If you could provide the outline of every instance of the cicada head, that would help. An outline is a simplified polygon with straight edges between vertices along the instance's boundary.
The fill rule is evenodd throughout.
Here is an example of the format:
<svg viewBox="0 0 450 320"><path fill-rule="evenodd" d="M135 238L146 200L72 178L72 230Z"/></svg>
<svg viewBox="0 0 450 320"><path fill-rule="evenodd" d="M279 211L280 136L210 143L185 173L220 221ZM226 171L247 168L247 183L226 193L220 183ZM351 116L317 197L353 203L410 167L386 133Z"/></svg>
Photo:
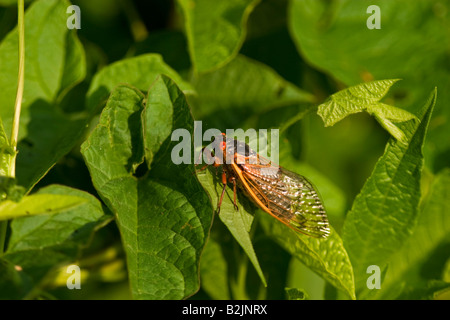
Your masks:
<svg viewBox="0 0 450 320"><path fill-rule="evenodd" d="M227 140L226 136L223 132L222 134L214 136L213 140L214 152L215 156L222 160L222 164L226 163L227 155Z"/></svg>

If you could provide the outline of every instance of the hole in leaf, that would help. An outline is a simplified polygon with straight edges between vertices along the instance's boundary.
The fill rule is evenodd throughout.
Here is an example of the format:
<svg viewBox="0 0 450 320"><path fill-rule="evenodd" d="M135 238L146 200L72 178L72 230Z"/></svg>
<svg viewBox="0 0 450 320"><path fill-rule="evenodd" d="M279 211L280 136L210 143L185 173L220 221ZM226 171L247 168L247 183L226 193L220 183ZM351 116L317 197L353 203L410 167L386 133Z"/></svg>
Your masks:
<svg viewBox="0 0 450 320"><path fill-rule="evenodd" d="M134 174L133 174L136 178L140 178L146 175L146 174L149 170L148 171L148 167L145 161L143 161L135 170Z"/></svg>

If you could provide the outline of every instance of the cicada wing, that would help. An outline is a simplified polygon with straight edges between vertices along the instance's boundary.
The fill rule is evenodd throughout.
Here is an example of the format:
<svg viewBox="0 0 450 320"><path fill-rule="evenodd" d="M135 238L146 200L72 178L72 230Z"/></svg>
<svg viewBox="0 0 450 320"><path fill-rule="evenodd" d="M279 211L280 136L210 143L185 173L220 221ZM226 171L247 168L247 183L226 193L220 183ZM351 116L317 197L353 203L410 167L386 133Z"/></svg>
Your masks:
<svg viewBox="0 0 450 320"><path fill-rule="evenodd" d="M242 166L242 176L249 182L246 184L252 187L254 196L258 197L261 203L265 204L268 213L295 230L314 237L326 237L330 232L329 224L325 209L318 193L312 183L307 179L300 175L280 167L271 164L257 165L248 164Z"/></svg>

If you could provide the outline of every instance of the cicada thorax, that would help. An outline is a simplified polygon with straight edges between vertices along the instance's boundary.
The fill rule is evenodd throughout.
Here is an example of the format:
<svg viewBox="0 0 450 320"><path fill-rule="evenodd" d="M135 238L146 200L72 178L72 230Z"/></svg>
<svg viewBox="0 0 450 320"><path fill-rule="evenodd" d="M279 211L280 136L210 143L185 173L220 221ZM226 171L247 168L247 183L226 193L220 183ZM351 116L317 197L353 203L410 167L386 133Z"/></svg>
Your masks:
<svg viewBox="0 0 450 320"><path fill-rule="evenodd" d="M239 164L252 163L256 164L257 162L258 155L255 151L250 148L248 144L237 140L231 137L227 137L224 133L218 137L219 141L219 148L222 152L223 164L233 164L231 163Z"/></svg>

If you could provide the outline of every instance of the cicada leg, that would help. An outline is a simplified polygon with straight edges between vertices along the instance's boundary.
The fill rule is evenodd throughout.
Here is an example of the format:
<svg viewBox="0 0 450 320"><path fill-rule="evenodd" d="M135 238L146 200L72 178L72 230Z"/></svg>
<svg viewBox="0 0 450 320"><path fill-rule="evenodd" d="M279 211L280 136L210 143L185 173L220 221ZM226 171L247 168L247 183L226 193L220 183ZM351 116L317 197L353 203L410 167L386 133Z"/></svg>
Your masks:
<svg viewBox="0 0 450 320"><path fill-rule="evenodd" d="M227 185L227 181L233 183L234 202L233 203L235 210L238 211L239 209L238 205L237 204L237 191L236 178L232 176L227 179L226 173L224 170L222 173L222 180L223 188L218 203L218 213L220 213L220 209L223 199L226 189Z"/></svg>
<svg viewBox="0 0 450 320"><path fill-rule="evenodd" d="M225 170L223 170L222 173L222 179L223 187L221 195L218 201L217 210L217 212L219 215L221 206L225 192L227 184L227 178ZM222 164L220 160L217 156L213 155L212 151L211 151L205 147L203 147L199 157L198 162L200 162L201 156L206 148L209 152L210 153L206 155L209 157L208 160L214 159L214 163L212 165L217 168L216 169L216 173L217 175L217 170ZM201 171L205 169L210 165L208 163L198 170Z"/></svg>
<svg viewBox="0 0 450 320"><path fill-rule="evenodd" d="M215 168L216 166L216 175L217 173L217 169L220 165L220 160L217 156L213 155L212 151L208 149L206 148L208 147L203 147L199 155L198 160L199 161L196 161L200 163L201 157L204 152L205 149L210 152L207 154L208 160L208 162L210 162L209 160L214 159L214 163L213 164ZM206 169L210 164L205 164L204 166L199 169L198 170L198 171L202 171ZM195 166L199 165L198 164L196 162Z"/></svg>
<svg viewBox="0 0 450 320"><path fill-rule="evenodd" d="M217 207L218 207L217 212L219 215L221 206L222 203L226 188L227 184L227 179L225 171L223 171L222 174L222 181L223 187L220 198L219 199Z"/></svg>
<svg viewBox="0 0 450 320"><path fill-rule="evenodd" d="M228 180L233 183L234 202L233 202L235 210L238 211L239 209L239 207L237 205L237 193L236 178L232 176Z"/></svg>

